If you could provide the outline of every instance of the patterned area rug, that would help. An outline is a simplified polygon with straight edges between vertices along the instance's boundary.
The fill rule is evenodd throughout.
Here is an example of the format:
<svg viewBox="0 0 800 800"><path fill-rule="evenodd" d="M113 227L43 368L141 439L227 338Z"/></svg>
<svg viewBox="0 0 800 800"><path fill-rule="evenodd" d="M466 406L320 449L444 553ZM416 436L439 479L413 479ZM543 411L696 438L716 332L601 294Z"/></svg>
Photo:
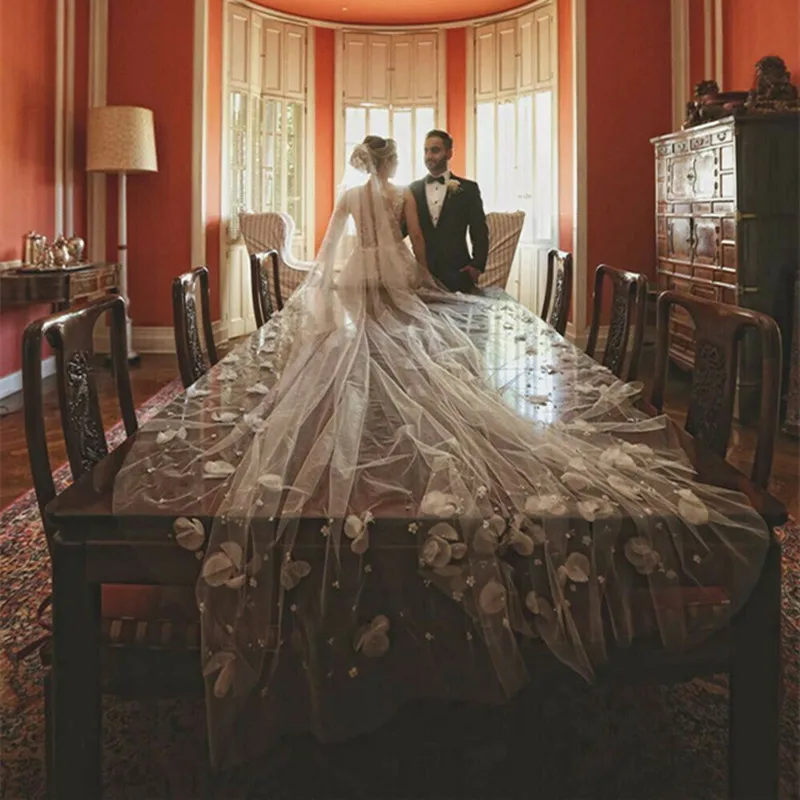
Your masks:
<svg viewBox="0 0 800 800"><path fill-rule="evenodd" d="M211 778L206 767L203 702L177 700L143 705L104 698L104 797L140 800L207 798L265 800L396 798L511 800L522 797L674 800L726 798L727 732L727 679L721 676L678 686L599 691L578 680L556 692L530 694L514 704L514 720L506 709L406 708L386 730L343 745L321 747L306 735L287 740L268 763ZM9 800L37 800L44 797L42 672L37 655L16 663L12 654L41 633L34 616L39 602L49 592L49 561L33 492L28 492L0 513L0 796ZM800 525L791 522L779 532L784 554L783 615L784 681L781 756L781 799L799 798L797 761L800 754ZM180 390L175 381L138 409L142 422ZM55 473L59 490L70 482L66 464ZM119 423L108 434L112 445L122 440L123 432Z"/></svg>

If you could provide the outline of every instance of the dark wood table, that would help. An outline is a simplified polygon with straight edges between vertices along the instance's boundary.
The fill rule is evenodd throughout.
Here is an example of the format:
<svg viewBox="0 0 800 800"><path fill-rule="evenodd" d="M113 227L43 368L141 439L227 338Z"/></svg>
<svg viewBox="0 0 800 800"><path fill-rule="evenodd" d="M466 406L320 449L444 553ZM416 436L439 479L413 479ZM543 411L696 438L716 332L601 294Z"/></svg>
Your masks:
<svg viewBox="0 0 800 800"><path fill-rule="evenodd" d="M139 431L55 500L47 511L58 531L53 552L55 781L59 797L99 798L101 794L101 742L100 585L114 583L194 586L201 565L195 554L176 545L172 525L177 516L198 517L209 527L222 494L220 489L186 500L185 487L175 490L183 505L173 507L169 498L146 502L144 485L141 508L121 512L113 506L114 483L127 458L156 440L152 426ZM687 653L667 653L649 640L613 651L597 678L614 682L674 682L720 671L731 672L730 794L735 798L768 797L777 793L780 588L780 548L771 542L760 579L749 601L728 628ZM534 356L520 336L521 307L499 299L497 306L506 309L489 328L472 336L483 351L490 380L508 395L509 402L532 419L554 423L574 390L569 377L547 368L557 349L575 347L552 335L543 336ZM743 492L772 528L786 521L785 509L773 498L753 485L735 468L698 446L677 427L673 432L695 467L700 481ZM224 392L245 411L253 397L219 379L226 365L223 359L197 385ZM161 427L181 416L187 396L182 395L159 413ZM256 352L263 340L263 328L237 347L233 353ZM571 672L545 652L552 673Z"/></svg>
<svg viewBox="0 0 800 800"><path fill-rule="evenodd" d="M115 263L98 263L84 264L62 269L32 270L11 267L0 271L0 306L36 304L51 304L58 309L85 303L101 297L108 293L118 291L120 265Z"/></svg>

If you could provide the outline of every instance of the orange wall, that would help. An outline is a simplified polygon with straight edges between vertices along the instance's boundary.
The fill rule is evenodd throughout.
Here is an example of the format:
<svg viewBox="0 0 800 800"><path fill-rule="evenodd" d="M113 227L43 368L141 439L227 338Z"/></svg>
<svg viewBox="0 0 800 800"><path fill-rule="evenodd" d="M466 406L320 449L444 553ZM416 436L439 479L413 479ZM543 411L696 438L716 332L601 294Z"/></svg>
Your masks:
<svg viewBox="0 0 800 800"><path fill-rule="evenodd" d="M193 51L194 0L170 0L166 2L142 2L138 0L115 0L109 4L108 71L108 105L142 105L154 111L159 173L132 175L128 177L128 280L131 317L138 326L164 326L172 324L171 299L171 280L178 274L191 268L192 151ZM113 177L108 180L108 257L116 259L117 181Z"/></svg>
<svg viewBox="0 0 800 800"><path fill-rule="evenodd" d="M55 112L55 0L1 0L0 5L0 52L3 56L0 71L0 108L3 112L0 126L0 261L18 260L22 255L22 236L32 228L51 237L55 235L55 173L54 150ZM8 307L0 310L0 376L20 370L21 365L21 335L28 322L49 312L49 307Z"/></svg>
<svg viewBox="0 0 800 800"><path fill-rule="evenodd" d="M315 251L318 249L324 237L333 207L335 191L334 164L334 74L335 52L334 30L326 28L315 28L315 71L315 122L314 135L315 147L314 158L315 182Z"/></svg>
<svg viewBox="0 0 800 800"><path fill-rule="evenodd" d="M784 58L796 84L800 81L800 0L725 0L723 21L724 90L745 90L751 88L755 62L765 55L777 55Z"/></svg>
<svg viewBox="0 0 800 800"><path fill-rule="evenodd" d="M462 175L466 174L467 136L467 124L466 53L467 28L447 29L446 40L447 87L446 103L447 113L446 128L454 140L454 154L450 165L453 172Z"/></svg>
<svg viewBox="0 0 800 800"><path fill-rule="evenodd" d="M652 278L655 274L654 197L654 157L649 139L671 130L671 49L669 0L647 0L646 4L628 0L607 0L603 3L587 2L587 171L588 253L586 281L590 298L595 266L602 263L643 273ZM631 69L630 54L634 49L648 54ZM587 320L591 313L591 303L587 303Z"/></svg>

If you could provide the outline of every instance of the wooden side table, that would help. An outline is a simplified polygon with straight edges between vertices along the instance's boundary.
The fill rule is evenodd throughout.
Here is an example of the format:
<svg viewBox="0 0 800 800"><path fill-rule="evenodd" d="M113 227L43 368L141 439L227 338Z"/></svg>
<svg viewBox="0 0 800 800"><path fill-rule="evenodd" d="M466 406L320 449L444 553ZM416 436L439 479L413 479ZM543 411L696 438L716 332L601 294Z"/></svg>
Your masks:
<svg viewBox="0 0 800 800"><path fill-rule="evenodd" d="M96 262L70 267L34 271L15 267L0 271L0 308L10 305L52 304L55 310L86 303L108 294L118 292L120 273L120 264Z"/></svg>

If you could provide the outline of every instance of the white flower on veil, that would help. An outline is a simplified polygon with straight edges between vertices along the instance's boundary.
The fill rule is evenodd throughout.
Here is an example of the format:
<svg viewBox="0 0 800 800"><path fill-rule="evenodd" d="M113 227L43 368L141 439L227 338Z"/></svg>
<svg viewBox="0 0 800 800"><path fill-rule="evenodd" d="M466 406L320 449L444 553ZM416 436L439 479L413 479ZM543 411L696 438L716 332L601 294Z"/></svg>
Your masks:
<svg viewBox="0 0 800 800"><path fill-rule="evenodd" d="M389 650L390 642L387 634L390 627L390 621L385 615L377 615L370 623L359 628L354 638L354 649L363 653L366 657L373 658L382 656Z"/></svg>

